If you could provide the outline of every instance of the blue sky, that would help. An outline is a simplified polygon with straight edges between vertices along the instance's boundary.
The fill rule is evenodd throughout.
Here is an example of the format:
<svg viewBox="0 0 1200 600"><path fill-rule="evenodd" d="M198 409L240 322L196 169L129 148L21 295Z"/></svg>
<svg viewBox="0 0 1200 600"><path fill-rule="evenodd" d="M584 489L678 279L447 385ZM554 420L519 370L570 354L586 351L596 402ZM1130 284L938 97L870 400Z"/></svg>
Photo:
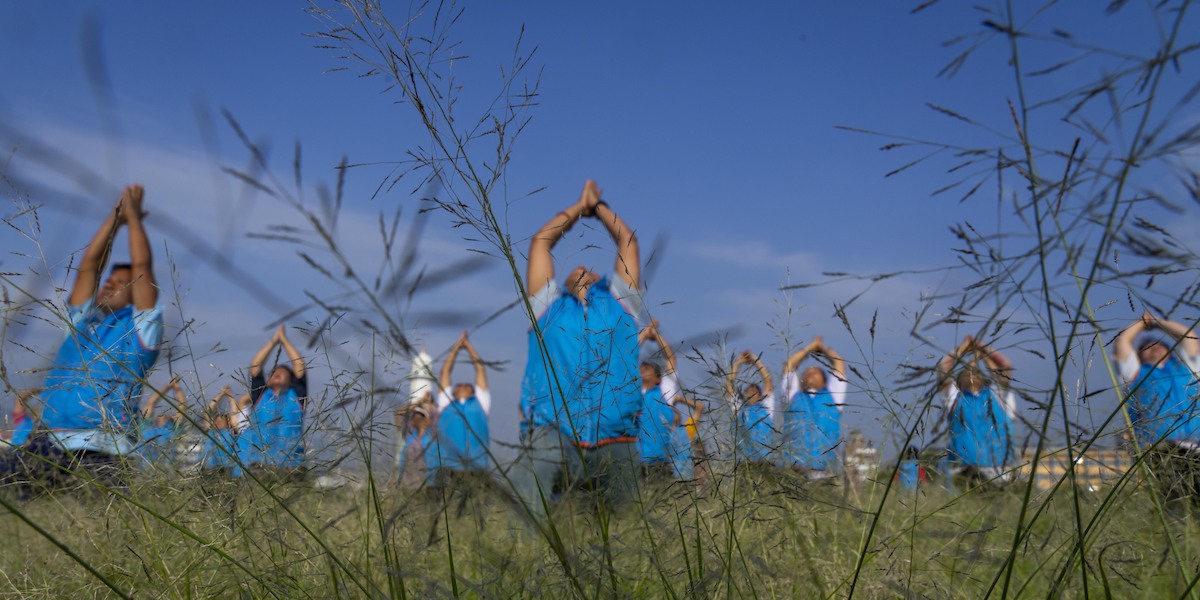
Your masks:
<svg viewBox="0 0 1200 600"><path fill-rule="evenodd" d="M887 446L887 406L902 413L916 395L881 393L905 374L900 364L929 365L979 323L922 329L928 344L909 335L926 298L934 298L925 319L945 312L978 277L955 268L962 256L951 227L969 221L983 236L1004 233L1006 248L1030 246L1029 228L1014 212L1015 175L960 203L958 193L930 195L961 175L948 151L890 178L884 175L926 153L919 149L878 150L888 139L838 129L846 126L968 146L1010 145L1014 134L1008 103L1017 93L1003 37L991 37L953 78L937 75L995 16L965 3L939 3L912 15L916 3L768 3L752 7L722 3L466 3L449 36L462 42L451 70L461 87L458 122L471 122L495 95L520 33L540 79L539 94L493 203L517 250L545 219L576 199L585 178L597 179L609 203L639 232L644 255L662 247L646 300L671 341L706 340L726 331L730 350L756 349L777 372L789 348L820 334L862 371L874 370L880 381L853 386L846 421ZM81 248L125 181L145 182L160 283L170 286L170 324L194 323L172 367L214 391L244 366L281 314L304 303L306 290L327 299L338 289L306 267L289 244L252 237L280 224L304 226L295 210L245 187L220 169L248 165L248 154L219 115L226 108L255 141L270 145L272 168L290 182L293 144L303 146L304 201L316 207L316 184L332 185L340 157L369 165L350 169L338 237L357 268L372 274L379 262L378 217L400 208L403 232L419 208L416 178L374 196L391 163L429 139L411 106L397 104L381 78L363 78L311 35L325 26L299 3L217 3L7 3L0 7L0 116L7 219L28 203L39 207L36 233L29 214L2 233L9 292L62 300L69 257ZM391 306L414 338L438 357L466 325L485 357L511 361L494 375L494 438L513 440L527 324L516 310L475 329L474 324L514 299L514 286L503 262L493 257L486 269ZM1041 30L1069 29L1075 39L1144 54L1152 50L1161 28L1136 6L1110 17L1090 3L1062 3L1040 14ZM313 386L331 399L350 379L347 364L370 365L372 341L346 325L313 351ZM57 347L57 334L35 313L7 325L4 358L14 385L37 385L36 367ZM433 269L494 248L441 212L433 212L421 238L421 262ZM1042 389L1053 379L1044 338L1011 324L999 337L1029 389ZM1196 212L1162 167L1148 165L1139 184L1176 198L1184 210L1172 213L1147 205L1137 209L1187 243L1200 234ZM210 256L167 234L181 227L250 274L284 303L265 302L212 267ZM557 251L561 273L575 264L610 265L611 249L600 232L573 232ZM1032 81L1027 91L1035 100L1112 67L1086 63ZM1063 111L1050 107L1030 135L1065 152L1079 131L1058 120ZM1029 39L1028 71L1081 53ZM376 381L395 384L408 368L402 357L376 357ZM1081 362L1079 372L1066 375L1095 389L1107 385L1101 364ZM999 312L1013 323L1032 322L1039 308L1008 301ZM89 87L88 61L104 65L111 101ZM1155 284L1169 295L1193 283L1196 275L1188 269ZM834 280L823 273L872 274L907 271L878 283ZM462 325L443 326L429 315L451 308L471 313ZM1196 67L1185 60L1170 82L1176 92L1196 80ZM684 386L700 388L711 383L698 364L683 367ZM1141 311L1119 302L1103 315L1111 327ZM1094 305L1125 298L1124 282L1102 286ZM1194 100L1173 115L1180 128L1198 121ZM864 291L845 313L858 337L851 337L833 310ZM987 129L932 111L927 102L968 115ZM314 310L288 320L295 327L321 319ZM816 282L826 285L781 292L781 285ZM38 159L38 147L54 148L61 158ZM1107 138L1116 144L1127 131L1110 125ZM864 335L878 310L876 343ZM402 21L408 5L396 4L389 16Z"/></svg>

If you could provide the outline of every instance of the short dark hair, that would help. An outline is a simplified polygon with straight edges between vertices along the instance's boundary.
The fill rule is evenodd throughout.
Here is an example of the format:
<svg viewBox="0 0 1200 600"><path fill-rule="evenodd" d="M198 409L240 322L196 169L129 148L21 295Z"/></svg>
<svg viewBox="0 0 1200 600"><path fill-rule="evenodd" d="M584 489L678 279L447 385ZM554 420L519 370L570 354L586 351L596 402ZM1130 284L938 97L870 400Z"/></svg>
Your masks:
<svg viewBox="0 0 1200 600"><path fill-rule="evenodd" d="M118 270L125 269L132 270L132 263L112 263L110 270L110 274L114 273Z"/></svg>
<svg viewBox="0 0 1200 600"><path fill-rule="evenodd" d="M282 364L278 364L272 368L271 373L279 369L283 369L287 371L289 375L293 382L296 380L296 375L294 370L290 366Z"/></svg>
<svg viewBox="0 0 1200 600"><path fill-rule="evenodd" d="M1155 345L1162 345L1168 351L1170 347L1163 338L1157 337L1149 337L1141 342L1137 349L1138 354Z"/></svg>

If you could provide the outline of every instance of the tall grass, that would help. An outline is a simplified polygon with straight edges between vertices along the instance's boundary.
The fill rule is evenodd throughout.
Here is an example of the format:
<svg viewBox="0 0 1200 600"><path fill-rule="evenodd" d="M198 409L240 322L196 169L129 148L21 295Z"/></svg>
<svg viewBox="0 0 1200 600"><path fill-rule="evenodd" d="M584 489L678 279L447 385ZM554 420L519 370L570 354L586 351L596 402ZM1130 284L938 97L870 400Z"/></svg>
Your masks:
<svg viewBox="0 0 1200 600"><path fill-rule="evenodd" d="M1032 470L1050 457L1066 454L1067 472L1043 492L1033 477L1000 491L899 490L891 464L880 467L878 481L843 486L814 484L787 472L731 469L727 450L714 453L710 482L644 485L631 508L597 512L586 495L568 496L543 523L529 524L509 505L504 474L465 505L453 493L396 492L380 464L375 415L389 407L415 349L406 317L417 292L480 269L480 258L467 257L434 274L420 270L417 249L428 211L442 211L506 266L523 298L523 238L505 227L503 182L517 140L535 112L540 72L521 37L491 95L457 81L452 61L461 60L453 29L463 10L455 1L417 3L404 15L369 0L313 3L323 28L314 39L345 60L347 70L377 80L428 133L379 185L379 192L405 187L426 202L410 231L400 232L400 209L379 215L379 262L368 265L348 259L339 225L345 179L354 167L343 160L332 188L306 199L298 145L289 175L276 174L266 152L230 113L225 118L249 155L248 167L226 169L233 178L288 207L304 225L273 226L258 234L295 250L299 262L334 288L278 319L317 314L306 326L309 349L339 366L323 399L324 412L351 423L322 466L362 461L363 488L326 491L254 478L238 481L191 476L139 478L131 488L4 503L0 534L14 550L0 557L0 586L18 596L106 595L298 597L1005 597L1014 596L1195 597L1200 574L1199 523L1190 510L1164 504L1144 463L1094 493L1077 486L1073 460L1095 446L1112 446L1126 423L1123 389L1109 358L1111 337L1145 308L1195 325L1197 257L1185 242L1151 219L1200 200L1200 173L1194 160L1200 127L1186 120L1200 87L1175 79L1200 47L1189 2L1109 3L1112 20L1148 11L1164 32L1146 54L1119 52L1071 33L1053 2L1040 6L995 3L942 75L969 70L973 56L1001 48L1012 83L1000 122L932 102L929 106L983 145L858 130L888 138L884 151L916 153L888 176L900 176L950 158L936 196L978 203L993 188L998 212L1015 215L1015 229L964 223L957 228L960 288L928 299L909 324L914 344L908 362L887 373L875 361L876 316L865 327L849 309L859 298L847 298L836 310L858 356L845 352L859 393L883 410L897 446L936 445L939 409L932 368L947 348L938 333L965 331L1053 366L1053 382L1016 381L1024 403ZM719 399L731 352L722 342L677 349L711 376L686 388L688 395ZM788 351L795 336L790 307L773 326ZM371 364L360 364L340 346L346 339L370 348ZM42 295L9 274L3 283L40 305ZM5 326L29 312L28 303L5 309ZM827 281L788 283L785 293ZM880 282L894 273L847 276ZM925 2L913 12L938 10L937 2ZM1099 415L1086 425L1079 414Z"/></svg>

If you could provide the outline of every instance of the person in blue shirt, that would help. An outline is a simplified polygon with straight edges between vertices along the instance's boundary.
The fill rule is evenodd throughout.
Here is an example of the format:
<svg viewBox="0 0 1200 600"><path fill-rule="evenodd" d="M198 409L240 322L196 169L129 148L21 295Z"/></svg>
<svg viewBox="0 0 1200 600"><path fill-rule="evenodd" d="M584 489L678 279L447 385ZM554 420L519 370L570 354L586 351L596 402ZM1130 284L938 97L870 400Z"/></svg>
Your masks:
<svg viewBox="0 0 1200 600"><path fill-rule="evenodd" d="M127 185L83 253L67 303L68 313L62 320L67 332L42 386L41 427L30 436L21 452L10 453L0 463L0 480L22 496L83 482L103 488L125 485L127 472L123 458L135 449L137 403L145 376L158 357L162 336L162 313L153 271L151 248L143 222L144 189L140 184ZM101 284L101 276L120 228L127 230L130 263L113 265L109 277Z"/></svg>
<svg viewBox="0 0 1200 600"><path fill-rule="evenodd" d="M587 483L600 490L600 508L606 511L623 504L636 495L639 468L637 415L642 402L639 386L638 336L644 311L640 288L640 255L636 234L601 198L601 191L591 179L585 185L578 202L553 216L531 239L525 285L526 305L532 326L528 335L528 354L520 401L522 450L507 474L522 508L536 521L546 515L556 484L566 478L568 488ZM616 246L615 274L604 277L582 266L572 269L560 287L556 281L552 250L571 227L583 218L594 218L605 228Z"/></svg>
<svg viewBox="0 0 1200 600"><path fill-rule="evenodd" d="M847 388L844 360L837 352L825 344L822 337L818 336L813 341L790 356L784 366L784 397L786 401L779 406L777 425L780 431L781 466L801 472L811 480L832 478L840 471L839 448L841 444L841 413L844 406ZM810 366L799 374L799 368L803 361L810 356L822 356L828 363L828 372L818 366Z"/></svg>
<svg viewBox="0 0 1200 600"><path fill-rule="evenodd" d="M683 424L691 414L684 416L680 411L689 408L694 410L699 419L699 405L681 394L677 378L677 365L675 353L660 331L658 323L655 319L640 334L639 341L644 344L652 340L658 345L664 358L665 369L650 361L640 362L640 373L642 384L643 405L639 418L640 431L638 443L645 476L649 479L665 479L692 480L694 473L691 441Z"/></svg>
<svg viewBox="0 0 1200 600"><path fill-rule="evenodd" d="M229 385L225 385L213 398L206 407L201 416L200 427L203 432L198 459L199 472L212 476L228 474L236 465L237 447L237 437L244 427L249 425L249 413L251 409L251 396L247 393L238 398ZM226 410L222 411L220 406L222 399L227 401Z"/></svg>
<svg viewBox="0 0 1200 600"><path fill-rule="evenodd" d="M1200 470L1196 466L1200 458L1200 415L1196 403L1200 390L1197 377L1200 372L1200 343L1191 328L1178 322L1162 319L1145 310L1142 316L1119 334L1114 344L1113 356L1127 389L1124 407L1132 428L1129 437L1135 450L1146 454L1146 460L1158 483L1169 499L1189 499L1200 502ZM1134 345L1140 335L1153 330L1163 331L1170 339L1148 337L1135 349Z"/></svg>
<svg viewBox="0 0 1200 600"><path fill-rule="evenodd" d="M968 487L979 484L998 485L1008 481L1012 476L1008 465L1015 456L1011 442L1012 428L1015 415L1015 396L1010 389L1012 378L1012 365L1002 354L968 335L960 346L943 358L937 367L945 399L945 419L950 441L946 476ZM981 361L986 367L990 380L978 366Z"/></svg>
<svg viewBox="0 0 1200 600"><path fill-rule="evenodd" d="M142 407L140 432L141 452L147 466L153 469L161 469L172 466L174 456L174 447L177 431L183 418L183 410L186 410L187 399L180 384L180 378L177 374L160 390L152 390ZM173 392L174 404L160 415L154 415L156 404L169 392Z"/></svg>
<svg viewBox="0 0 1200 600"><path fill-rule="evenodd" d="M437 422L436 433L438 457L438 467L435 481L438 486L449 484L456 474L488 471L491 463L489 425L488 420L492 398L488 386L486 366L464 331L449 351L440 373L437 407ZM465 350L469 354L474 368L474 385L467 383L452 384L452 374L458 353Z"/></svg>
<svg viewBox="0 0 1200 600"><path fill-rule="evenodd" d="M253 468L263 475L282 480L303 479L305 472L304 412L307 395L307 372L304 358L287 337L285 325L280 325L272 337L255 355L249 369L251 380L250 392L252 407L248 426L238 437L238 465L234 470L234 476L241 476L246 468ZM279 363L270 372L269 377L264 376L264 366L277 346L282 348L291 360L291 367Z"/></svg>
<svg viewBox="0 0 1200 600"><path fill-rule="evenodd" d="M733 446L735 466L749 465L766 466L770 464L770 455L774 451L776 434L775 423L775 402L772 377L762 360L749 350L745 350L735 358L725 382L725 393L734 416ZM752 365L756 367L762 382L761 386L751 383L739 389L736 382L742 365Z"/></svg>

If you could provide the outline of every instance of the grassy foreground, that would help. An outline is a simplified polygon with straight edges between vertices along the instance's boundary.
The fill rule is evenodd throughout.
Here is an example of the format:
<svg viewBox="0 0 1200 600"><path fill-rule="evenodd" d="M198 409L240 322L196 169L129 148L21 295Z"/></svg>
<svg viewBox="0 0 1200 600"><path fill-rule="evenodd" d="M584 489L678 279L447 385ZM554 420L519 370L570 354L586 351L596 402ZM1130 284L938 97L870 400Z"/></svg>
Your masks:
<svg viewBox="0 0 1200 600"><path fill-rule="evenodd" d="M786 598L845 597L855 576L859 547L876 513L882 514L853 592L860 597L977 598L987 596L1009 556L1021 500L1017 491L953 495L935 487L914 495L893 491L881 508L878 497L884 488L851 489L805 483L777 473L734 476L701 490L682 485L644 490L641 502L606 520L595 515L585 497L573 497L555 511L552 523L559 546L517 520L502 498L482 492L463 505L457 497L315 490L300 483L271 487L194 479L140 482L123 498L106 495L72 495L40 498L0 515L0 533L5 549L0 560L0 595L8 597L279 597L283 598L384 597L747 597ZM1017 549L1009 597L1184 597L1200 563L1198 518L1185 508L1159 519L1149 490L1130 488L1113 496L1113 509L1086 547L1086 582L1076 561L1064 571L1075 545L1075 514L1070 497L1034 500L1044 510ZM1098 508L1107 490L1079 496L1084 520Z"/></svg>

